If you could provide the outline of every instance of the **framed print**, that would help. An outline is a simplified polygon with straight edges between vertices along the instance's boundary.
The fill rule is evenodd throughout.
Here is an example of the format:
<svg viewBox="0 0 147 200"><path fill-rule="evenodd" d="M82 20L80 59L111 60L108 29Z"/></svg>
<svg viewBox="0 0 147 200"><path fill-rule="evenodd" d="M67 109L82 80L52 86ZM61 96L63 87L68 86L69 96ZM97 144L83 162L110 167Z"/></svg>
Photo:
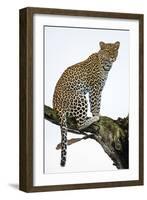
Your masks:
<svg viewBox="0 0 147 200"><path fill-rule="evenodd" d="M78 189L143 185L143 14L99 12L92 11L70 10L43 8L29 8L20 9L20 190L27 192L34 192Z"/></svg>

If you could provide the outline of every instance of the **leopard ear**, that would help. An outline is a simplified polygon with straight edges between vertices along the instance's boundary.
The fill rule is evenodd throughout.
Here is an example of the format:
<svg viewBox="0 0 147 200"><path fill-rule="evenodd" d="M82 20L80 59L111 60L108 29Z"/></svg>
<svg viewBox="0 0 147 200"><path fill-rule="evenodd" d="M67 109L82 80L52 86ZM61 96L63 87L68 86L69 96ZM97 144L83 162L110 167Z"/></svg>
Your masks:
<svg viewBox="0 0 147 200"><path fill-rule="evenodd" d="M120 44L120 42L118 41L114 43L116 44L115 45L117 49L119 48Z"/></svg>
<svg viewBox="0 0 147 200"><path fill-rule="evenodd" d="M101 41L100 43L99 41L100 48L103 49L105 44L105 43Z"/></svg>

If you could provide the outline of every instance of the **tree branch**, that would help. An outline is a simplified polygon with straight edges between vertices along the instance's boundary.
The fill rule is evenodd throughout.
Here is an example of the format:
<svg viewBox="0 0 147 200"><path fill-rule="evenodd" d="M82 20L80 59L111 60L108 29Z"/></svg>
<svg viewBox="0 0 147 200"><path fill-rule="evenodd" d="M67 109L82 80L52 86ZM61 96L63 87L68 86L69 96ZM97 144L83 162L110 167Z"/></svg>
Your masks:
<svg viewBox="0 0 147 200"><path fill-rule="evenodd" d="M68 131L77 134L83 135L83 137L81 138L73 138L69 140L68 141L68 145L75 144L73 143L78 142L84 139L92 139L99 143L107 154L112 160L114 165L119 169L127 169L128 167L128 116L125 118L119 118L116 120L114 120L108 117L102 116L101 116L99 121L94 123L85 129L81 131L79 131L76 124L76 120L73 118L68 118L67 121L68 127ZM44 115L45 119L57 125L61 125L60 124L59 118L56 112L51 108L45 105L44 108ZM61 145L62 144L58 144L56 148L56 149L60 149Z"/></svg>

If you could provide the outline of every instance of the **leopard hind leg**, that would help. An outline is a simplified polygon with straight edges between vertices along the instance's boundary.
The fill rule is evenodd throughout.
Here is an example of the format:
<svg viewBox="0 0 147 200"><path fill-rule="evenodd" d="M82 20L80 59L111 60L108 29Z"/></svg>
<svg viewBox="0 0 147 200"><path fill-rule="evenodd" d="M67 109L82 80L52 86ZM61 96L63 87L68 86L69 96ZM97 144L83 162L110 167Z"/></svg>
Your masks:
<svg viewBox="0 0 147 200"><path fill-rule="evenodd" d="M84 94L79 94L79 92L77 96L77 94L75 95L74 96L72 109L72 113L75 118L76 118L78 129L81 130L86 128L95 122L99 120L99 117L98 116L88 117L87 115L88 109L88 105L86 97Z"/></svg>

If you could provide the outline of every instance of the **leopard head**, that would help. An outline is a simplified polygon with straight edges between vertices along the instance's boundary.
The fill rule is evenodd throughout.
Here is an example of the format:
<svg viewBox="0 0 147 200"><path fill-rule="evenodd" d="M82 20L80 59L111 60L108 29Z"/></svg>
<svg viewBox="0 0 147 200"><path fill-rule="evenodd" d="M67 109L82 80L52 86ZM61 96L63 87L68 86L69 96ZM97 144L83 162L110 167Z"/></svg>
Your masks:
<svg viewBox="0 0 147 200"><path fill-rule="evenodd" d="M104 60L106 60L112 63L115 61L116 61L116 59L118 55L118 51L120 44L120 42L118 41L114 43L105 43L101 41L99 44L100 46L100 50L99 52Z"/></svg>

